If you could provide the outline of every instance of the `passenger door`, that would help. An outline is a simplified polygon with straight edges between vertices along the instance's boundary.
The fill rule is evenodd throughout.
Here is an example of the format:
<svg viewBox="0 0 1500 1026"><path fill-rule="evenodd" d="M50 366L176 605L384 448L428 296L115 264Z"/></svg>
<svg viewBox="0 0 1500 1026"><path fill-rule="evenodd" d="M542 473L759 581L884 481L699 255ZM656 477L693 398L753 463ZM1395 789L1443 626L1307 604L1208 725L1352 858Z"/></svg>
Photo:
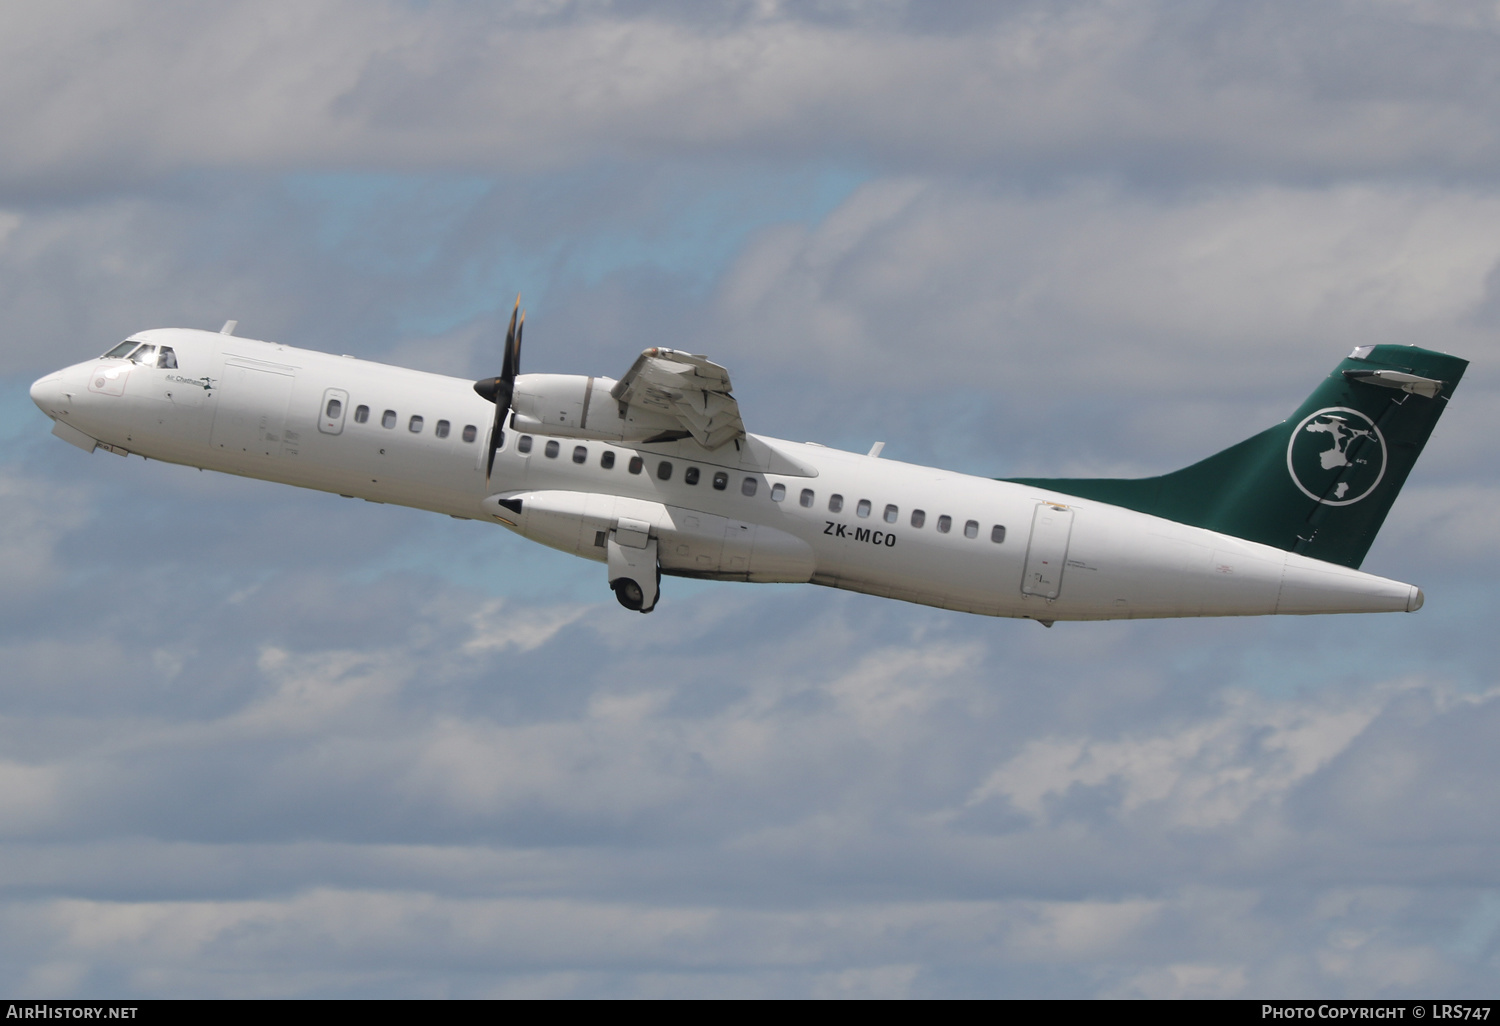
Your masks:
<svg viewBox="0 0 1500 1026"><path fill-rule="evenodd" d="M1055 600L1060 593L1061 582L1066 560L1073 517L1073 512L1069 507L1042 502L1036 508L1026 557L1025 570L1021 589L1023 594Z"/></svg>
<svg viewBox="0 0 1500 1026"><path fill-rule="evenodd" d="M324 434L337 435L341 433L348 404L348 393L343 389L329 388L324 392L319 419L319 430Z"/></svg>

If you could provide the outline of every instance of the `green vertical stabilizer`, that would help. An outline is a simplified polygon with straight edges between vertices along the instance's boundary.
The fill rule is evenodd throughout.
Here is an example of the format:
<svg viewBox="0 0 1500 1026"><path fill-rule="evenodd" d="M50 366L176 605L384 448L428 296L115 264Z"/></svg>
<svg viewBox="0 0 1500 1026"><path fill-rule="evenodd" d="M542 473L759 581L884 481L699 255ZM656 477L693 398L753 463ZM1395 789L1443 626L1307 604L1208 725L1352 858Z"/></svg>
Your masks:
<svg viewBox="0 0 1500 1026"><path fill-rule="evenodd" d="M1465 360L1413 346L1379 345L1356 348L1287 420L1185 469L1146 479L1007 479L1064 494L1100 501L1351 567L1359 566L1468 364Z"/></svg>

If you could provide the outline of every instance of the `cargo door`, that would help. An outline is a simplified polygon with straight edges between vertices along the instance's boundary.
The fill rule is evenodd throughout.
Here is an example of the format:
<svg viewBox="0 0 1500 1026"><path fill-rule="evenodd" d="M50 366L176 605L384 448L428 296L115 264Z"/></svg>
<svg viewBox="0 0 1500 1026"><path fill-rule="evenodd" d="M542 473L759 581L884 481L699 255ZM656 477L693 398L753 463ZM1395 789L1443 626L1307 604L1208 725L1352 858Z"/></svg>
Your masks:
<svg viewBox="0 0 1500 1026"><path fill-rule="evenodd" d="M1023 594L1052 599L1058 598L1067 554L1073 516L1071 508L1042 502L1035 510L1026 559L1022 588Z"/></svg>
<svg viewBox="0 0 1500 1026"><path fill-rule="evenodd" d="M295 378L290 371L274 370L234 363L226 363L222 384L215 398L216 407L210 445L218 449L260 456L275 456L281 453L287 412Z"/></svg>

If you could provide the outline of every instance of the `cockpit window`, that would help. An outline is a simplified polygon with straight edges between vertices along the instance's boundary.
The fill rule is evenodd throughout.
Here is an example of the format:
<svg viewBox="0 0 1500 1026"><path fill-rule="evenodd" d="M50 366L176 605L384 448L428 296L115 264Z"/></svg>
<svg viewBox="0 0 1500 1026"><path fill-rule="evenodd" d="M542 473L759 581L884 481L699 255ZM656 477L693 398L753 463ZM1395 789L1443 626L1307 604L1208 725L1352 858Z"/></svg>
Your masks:
<svg viewBox="0 0 1500 1026"><path fill-rule="evenodd" d="M163 369L177 369L178 365L174 350L171 347L161 346L156 366Z"/></svg>
<svg viewBox="0 0 1500 1026"><path fill-rule="evenodd" d="M134 340L126 340L110 350L100 358L124 358L141 343Z"/></svg>
<svg viewBox="0 0 1500 1026"><path fill-rule="evenodd" d="M154 366L156 361L156 345L145 344L141 346L132 353L129 358L132 362L144 366Z"/></svg>

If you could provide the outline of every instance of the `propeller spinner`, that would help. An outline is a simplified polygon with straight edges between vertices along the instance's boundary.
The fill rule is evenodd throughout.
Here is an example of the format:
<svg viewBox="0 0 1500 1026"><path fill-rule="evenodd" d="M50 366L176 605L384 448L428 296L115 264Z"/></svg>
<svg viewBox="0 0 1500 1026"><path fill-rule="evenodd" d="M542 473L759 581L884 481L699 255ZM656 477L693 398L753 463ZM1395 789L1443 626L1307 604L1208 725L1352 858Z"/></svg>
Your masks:
<svg viewBox="0 0 1500 1026"><path fill-rule="evenodd" d="M515 380L519 370L519 361L525 314L520 309L520 297L518 293L506 337L501 372L499 376L475 381L473 388L478 395L495 404L495 413L490 439L490 448L487 461L486 478L488 484L496 454L503 443L503 429L513 401Z"/></svg>

